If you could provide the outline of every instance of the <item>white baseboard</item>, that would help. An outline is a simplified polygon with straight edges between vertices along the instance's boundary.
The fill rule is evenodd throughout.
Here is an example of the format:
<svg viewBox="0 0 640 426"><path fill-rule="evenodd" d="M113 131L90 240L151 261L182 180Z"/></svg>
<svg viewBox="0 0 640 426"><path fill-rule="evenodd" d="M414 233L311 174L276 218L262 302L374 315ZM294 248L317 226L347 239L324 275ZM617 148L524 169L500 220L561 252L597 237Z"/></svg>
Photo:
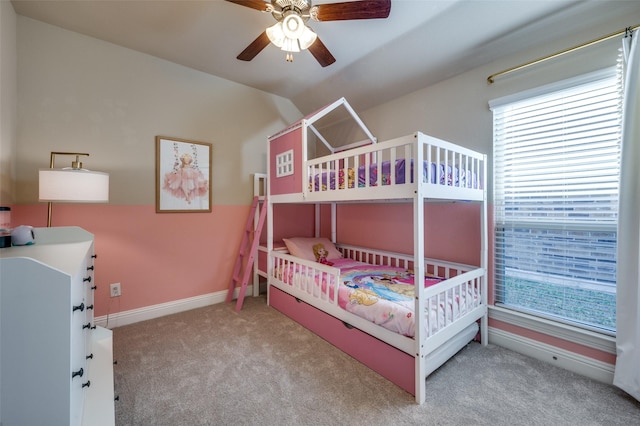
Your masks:
<svg viewBox="0 0 640 426"><path fill-rule="evenodd" d="M614 366L600 361L511 333L489 326L489 342L498 346L504 347L527 356L558 366L565 369L608 384L613 384ZM227 290L193 297L97 317L94 318L95 325L111 329L122 326L219 303L225 303ZM252 294L252 286L247 286L246 297ZM234 298L238 297L239 288L237 289Z"/></svg>
<svg viewBox="0 0 640 426"><path fill-rule="evenodd" d="M614 365L606 363L572 352L534 340L530 339L489 326L489 342L498 346L504 347L527 356L549 363L604 383L613 384Z"/></svg>
<svg viewBox="0 0 640 426"><path fill-rule="evenodd" d="M127 311L110 314L94 318L95 325L110 329L160 317L189 310L225 302L227 294L226 290L213 293L177 300L160 304L148 306ZM248 285L246 290L245 297L249 297L252 293L252 286ZM238 296L239 290L237 287L234 297L235 300Z"/></svg>

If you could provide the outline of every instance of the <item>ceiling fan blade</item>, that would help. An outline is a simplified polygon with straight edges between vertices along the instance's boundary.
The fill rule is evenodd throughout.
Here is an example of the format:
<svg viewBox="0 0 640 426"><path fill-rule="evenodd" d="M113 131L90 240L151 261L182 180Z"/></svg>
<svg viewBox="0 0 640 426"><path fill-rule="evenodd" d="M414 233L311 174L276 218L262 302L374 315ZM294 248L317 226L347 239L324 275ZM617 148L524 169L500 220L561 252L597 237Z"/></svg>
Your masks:
<svg viewBox="0 0 640 426"><path fill-rule="evenodd" d="M319 38L318 37L315 41L308 49L314 57L320 64L323 67L330 65L336 61L336 60Z"/></svg>
<svg viewBox="0 0 640 426"><path fill-rule="evenodd" d="M267 3L266 3L262 0L226 0L226 1L254 9L262 11L267 11Z"/></svg>
<svg viewBox="0 0 640 426"><path fill-rule="evenodd" d="M270 42L265 30L237 56L237 59L245 61L250 61L266 47Z"/></svg>
<svg viewBox="0 0 640 426"><path fill-rule="evenodd" d="M322 4L317 6L317 21L323 21L349 20L386 18L389 16L391 7L391 0L362 0L358 1Z"/></svg>

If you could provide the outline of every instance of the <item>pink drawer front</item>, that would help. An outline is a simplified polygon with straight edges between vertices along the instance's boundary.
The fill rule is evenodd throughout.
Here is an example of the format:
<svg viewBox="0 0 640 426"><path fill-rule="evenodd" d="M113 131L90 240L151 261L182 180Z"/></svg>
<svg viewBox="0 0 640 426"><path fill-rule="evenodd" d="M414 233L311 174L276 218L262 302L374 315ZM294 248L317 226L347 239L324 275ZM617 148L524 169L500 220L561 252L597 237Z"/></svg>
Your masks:
<svg viewBox="0 0 640 426"><path fill-rule="evenodd" d="M359 361L413 395L415 394L415 361L413 357L358 329L346 326L342 321L304 302L300 301L275 287L269 287L269 294L270 305Z"/></svg>

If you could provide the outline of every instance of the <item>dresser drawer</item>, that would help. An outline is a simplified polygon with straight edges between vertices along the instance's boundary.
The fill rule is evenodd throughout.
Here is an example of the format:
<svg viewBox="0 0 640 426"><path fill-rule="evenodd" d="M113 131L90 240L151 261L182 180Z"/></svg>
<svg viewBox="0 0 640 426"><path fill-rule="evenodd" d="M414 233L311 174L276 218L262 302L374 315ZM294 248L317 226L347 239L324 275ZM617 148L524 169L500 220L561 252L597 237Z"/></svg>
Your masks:
<svg viewBox="0 0 640 426"><path fill-rule="evenodd" d="M415 358L400 350L356 328L351 327L340 320L304 302L273 286L269 286L269 302L271 306L340 349L408 392L414 395L415 389Z"/></svg>

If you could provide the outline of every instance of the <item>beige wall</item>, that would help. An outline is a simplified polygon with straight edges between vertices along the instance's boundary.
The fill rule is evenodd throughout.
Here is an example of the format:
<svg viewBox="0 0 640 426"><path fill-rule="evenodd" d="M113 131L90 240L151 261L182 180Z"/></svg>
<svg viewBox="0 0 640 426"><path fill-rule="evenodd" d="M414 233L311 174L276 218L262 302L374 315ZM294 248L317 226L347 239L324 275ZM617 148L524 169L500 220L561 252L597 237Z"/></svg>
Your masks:
<svg viewBox="0 0 640 426"><path fill-rule="evenodd" d="M110 200L108 204L56 204L53 209L52 226L78 225L94 234L100 260L96 270L95 315L99 316L197 297L219 297L226 293L253 194L253 173L266 171L266 138L303 116L289 100L135 51L23 17L17 16L18 105L17 110L18 137L15 154L15 202L12 217L12 225L46 226L46 204L38 202L38 168L48 168L50 151L91 153L83 162L85 168L107 172L110 176ZM212 143L213 171L212 192L212 213L155 214L155 137L159 135ZM109 298L108 283L122 284L122 297ZM73 158L63 156L56 158L56 167L69 166Z"/></svg>
<svg viewBox="0 0 640 426"><path fill-rule="evenodd" d="M102 283L123 282L123 293L116 310L128 310L223 290L228 283L251 193L251 173L265 171L266 138L302 116L290 101L127 49L25 18L17 17L18 96L10 90L16 79L11 76L12 63L16 61L12 45L15 14L7 1L0 1L2 47L0 85L3 100L1 154L3 178L7 156L15 165L15 202L32 206L21 208L27 223L42 227L44 206L37 204L37 168L48 167L49 151L85 151L91 153L84 166L111 173L111 199L108 206L92 208L73 206L66 215L62 205L53 214L59 225L78 224L95 233L102 269L95 273ZM601 68L615 57L619 39L498 79L494 85L487 85L486 77L498 71L639 23L640 10L626 22L613 21L588 27L566 39L521 52L370 109L357 112L380 141L418 131L455 142L490 155L492 150L492 119L487 102L492 99ZM155 215L155 141L156 134L213 143L213 189L214 215ZM104 285L97 290L97 316L115 310ZM18 102L17 119L14 108L4 109L6 88ZM197 271L197 277L178 274L174 264L190 265L187 272ZM14 134L18 134L15 154L5 155ZM119 224L131 221L129 229Z"/></svg>
<svg viewBox="0 0 640 426"><path fill-rule="evenodd" d="M155 135L164 135L213 143L213 204L247 204L251 191L250 174L265 169L266 137L300 117L299 111L287 100L156 58L22 17L18 17L18 50L20 73L18 81L19 103L18 125L21 130L16 155L20 168L16 172L16 201L20 203L37 203L37 169L48 166L49 151L87 151L92 156L84 161L85 167L111 173L111 204L153 204L155 195ZM413 132L417 130L491 154L492 136L491 113L487 107L488 100L600 68L610 61L619 41L614 40L499 79L492 85L487 84L486 77L495 72L621 29L622 22L612 21L587 29L568 38L508 57L368 110L357 112L380 141ZM6 158L5 126L3 124L2 159ZM628 24L640 22L640 10L636 16L630 16ZM64 166L69 159L63 157L56 166Z"/></svg>
<svg viewBox="0 0 640 426"><path fill-rule="evenodd" d="M640 6L637 12L624 23L616 19L574 34L569 38L557 40L553 44L549 44L515 54L462 74L450 79L359 113L363 120L374 134L381 141L418 131L475 149L489 156L489 176L491 176L492 132L492 114L487 104L491 100L613 65L622 39L617 38L499 78L491 86L487 82L488 76L500 71L597 38L623 29L625 25L635 25L640 23ZM488 189L491 194L491 181Z"/></svg>
<svg viewBox="0 0 640 426"><path fill-rule="evenodd" d="M266 137L301 117L301 113L288 100L141 53L33 20L19 15L17 34L19 70L18 88L19 98L17 161L20 166L16 173L16 202L21 203L37 203L37 169L49 167L49 152L54 151L89 152L91 157L83 159L84 167L110 173L110 204L155 204L155 136L160 135L213 143L213 204L248 204L252 195L252 173L266 171ZM71 157L57 157L56 167L70 166Z"/></svg>
<svg viewBox="0 0 640 426"><path fill-rule="evenodd" d="M620 37L496 79L493 85L487 84L487 77L497 72L600 37L640 23L640 6L634 15L629 15L626 22L610 21L597 26L588 27L566 39L515 54L389 102L358 113L380 141L419 131L460 144L487 154L489 159L488 185L490 205L492 198L492 114L487 104L491 100L614 65L617 57L617 51L622 42ZM602 351L556 338L499 321L490 320L491 326L556 347L581 354L608 364L615 364L615 352ZM545 352L532 352L530 348L514 344L511 348L546 361L553 359ZM589 374L590 370L579 370L582 364L568 362L565 366L573 371ZM489 261L490 300L492 300L492 260ZM490 256L492 252L492 236L490 232Z"/></svg>
<svg viewBox="0 0 640 426"><path fill-rule="evenodd" d="M0 205L11 205L14 200L13 188L14 154L16 144L17 112L17 63L16 40L16 15L10 2L6 1L0 1Z"/></svg>

